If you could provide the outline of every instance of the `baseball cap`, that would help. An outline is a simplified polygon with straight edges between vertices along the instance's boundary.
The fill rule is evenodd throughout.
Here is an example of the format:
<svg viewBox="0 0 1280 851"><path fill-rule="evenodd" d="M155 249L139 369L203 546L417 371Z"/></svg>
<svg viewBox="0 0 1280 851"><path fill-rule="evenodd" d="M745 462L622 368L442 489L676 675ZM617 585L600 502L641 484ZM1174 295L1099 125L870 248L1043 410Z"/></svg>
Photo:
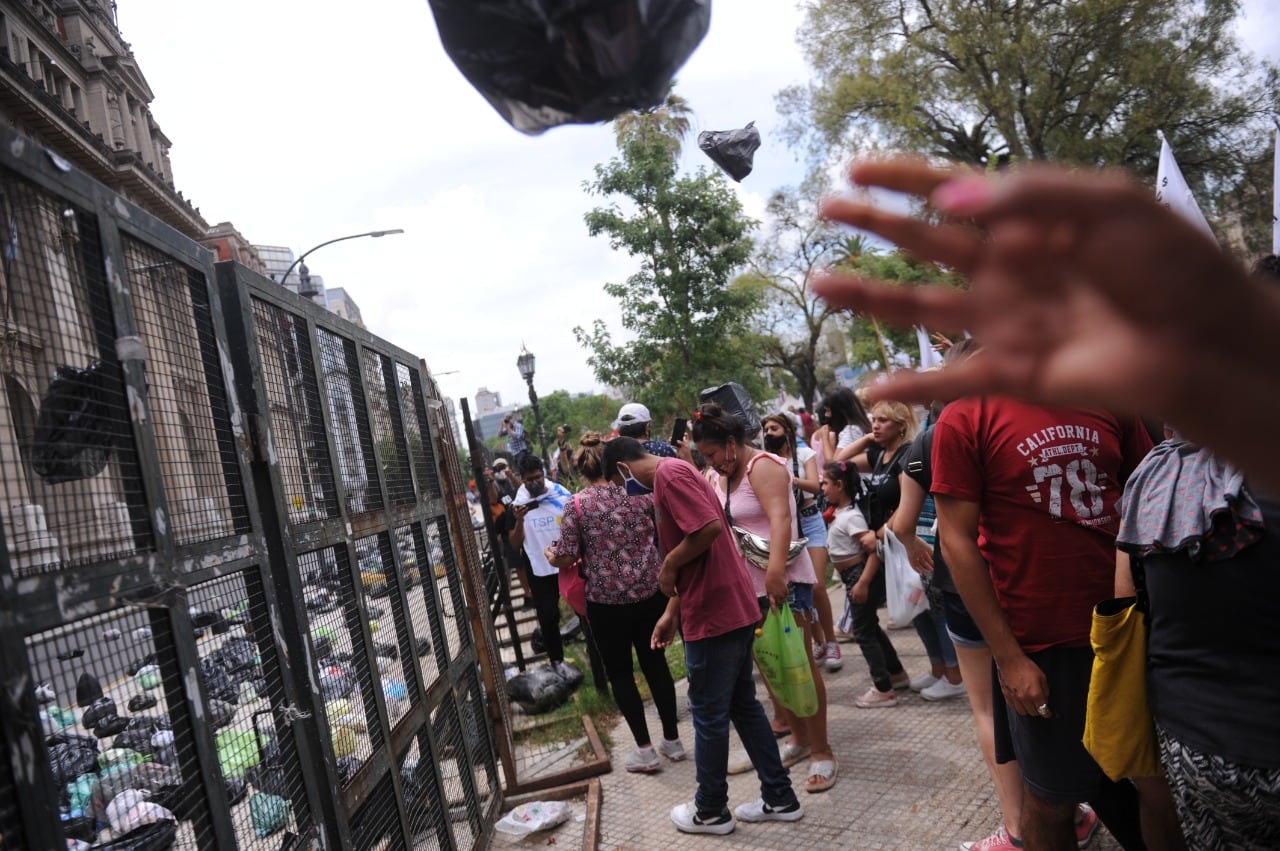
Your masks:
<svg viewBox="0 0 1280 851"><path fill-rule="evenodd" d="M509 462L504 458L497 458L491 467L495 470L507 468L509 466Z"/></svg>
<svg viewBox="0 0 1280 851"><path fill-rule="evenodd" d="M651 422L651 417L649 411L646 406L638 403L628 403L623 405L619 412L617 419L613 423L613 428L617 428L628 425Z"/></svg>

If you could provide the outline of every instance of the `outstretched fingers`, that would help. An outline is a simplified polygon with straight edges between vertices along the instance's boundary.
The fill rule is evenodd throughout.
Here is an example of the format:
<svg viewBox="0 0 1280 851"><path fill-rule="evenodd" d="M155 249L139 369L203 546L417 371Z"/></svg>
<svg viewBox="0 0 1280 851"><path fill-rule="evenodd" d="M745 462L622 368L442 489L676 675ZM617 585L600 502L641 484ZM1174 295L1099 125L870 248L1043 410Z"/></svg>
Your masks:
<svg viewBox="0 0 1280 851"><path fill-rule="evenodd" d="M968 327L972 320L972 303L965 293L936 286L894 286L835 269L827 269L814 274L810 279L813 292L832 306L870 313L892 324L904 327L916 324L935 327Z"/></svg>
<svg viewBox="0 0 1280 851"><path fill-rule="evenodd" d="M934 224L915 218L892 213L849 197L831 195L820 202L820 213L824 218L876 234L899 246L917 258L940 263L964 273L971 269L981 247L977 233L970 228L947 224Z"/></svg>

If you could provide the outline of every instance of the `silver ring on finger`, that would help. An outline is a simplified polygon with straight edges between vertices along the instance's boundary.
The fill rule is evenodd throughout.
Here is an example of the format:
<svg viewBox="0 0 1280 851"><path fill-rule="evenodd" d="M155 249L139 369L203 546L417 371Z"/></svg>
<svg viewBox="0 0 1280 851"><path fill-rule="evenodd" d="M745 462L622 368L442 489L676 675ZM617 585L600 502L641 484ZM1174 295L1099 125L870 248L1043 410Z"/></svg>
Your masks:
<svg viewBox="0 0 1280 851"><path fill-rule="evenodd" d="M1037 714L1041 717L1048 717L1049 713L1049 707L1047 703L1043 703L1036 706L1036 710Z"/></svg>

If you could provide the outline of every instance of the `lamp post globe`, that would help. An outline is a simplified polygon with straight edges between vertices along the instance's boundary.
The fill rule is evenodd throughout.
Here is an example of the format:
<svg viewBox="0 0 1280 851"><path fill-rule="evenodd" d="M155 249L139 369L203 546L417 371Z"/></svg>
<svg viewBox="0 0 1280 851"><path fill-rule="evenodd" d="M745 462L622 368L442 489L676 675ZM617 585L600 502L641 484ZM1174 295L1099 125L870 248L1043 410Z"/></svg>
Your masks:
<svg viewBox="0 0 1280 851"><path fill-rule="evenodd" d="M517 359L517 367L522 377L528 385L530 403L534 413L536 430L543 463L548 475L550 475L550 464L546 446L538 398L533 383L536 362L534 353L529 352L522 340L522 347Z"/></svg>

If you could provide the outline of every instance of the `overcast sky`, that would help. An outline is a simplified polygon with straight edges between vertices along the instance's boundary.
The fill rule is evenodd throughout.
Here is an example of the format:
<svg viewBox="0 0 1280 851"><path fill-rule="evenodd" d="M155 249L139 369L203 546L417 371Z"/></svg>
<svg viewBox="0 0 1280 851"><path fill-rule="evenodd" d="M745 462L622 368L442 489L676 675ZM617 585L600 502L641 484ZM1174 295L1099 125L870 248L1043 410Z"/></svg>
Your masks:
<svg viewBox="0 0 1280 851"><path fill-rule="evenodd" d="M612 130L605 126L556 128L529 138L510 128L458 73L441 49L427 0L222 0L177 14L172 0L119 0L118 23L155 95L152 111L170 141L175 184L211 224L230 220L252 243L290 246L296 254L333 237L377 229L404 228L406 235L344 242L316 251L307 265L330 286L346 288L373 333L425 358L447 395L472 398L480 385L499 391L507 404L527 398L514 362L523 340L536 355L538 392L599 390L571 331L600 317L618 329L618 307L601 286L631 275L636 265L586 233L582 215L600 202L581 189L595 165L614 155ZM753 173L737 188L749 214L761 219L765 199L774 188L799 182L804 169L776 137L775 92L808 76L795 36L801 15L789 0L717 0L708 37L679 75L679 90L695 110L695 130L734 128L754 119L764 138ZM1280 10L1274 0L1245 0L1244 39L1255 52L1280 55ZM684 158L692 167L708 162L691 142Z"/></svg>

